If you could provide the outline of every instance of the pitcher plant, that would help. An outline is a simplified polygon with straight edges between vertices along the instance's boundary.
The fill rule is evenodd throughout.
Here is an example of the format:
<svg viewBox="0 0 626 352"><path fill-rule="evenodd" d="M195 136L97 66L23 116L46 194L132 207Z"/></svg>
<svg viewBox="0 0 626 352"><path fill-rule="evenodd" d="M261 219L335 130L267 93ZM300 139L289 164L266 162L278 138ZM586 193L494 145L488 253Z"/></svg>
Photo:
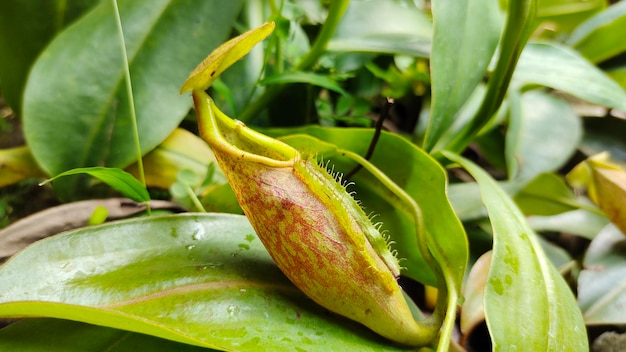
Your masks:
<svg viewBox="0 0 626 352"><path fill-rule="evenodd" d="M400 271L398 261L385 238L342 183L339 176L331 173L317 161L315 155L303 155L293 147L257 132L222 113L205 91L220 73L244 55L257 43L269 35L274 29L274 23L268 23L229 41L217 49L195 69L184 84L181 92L192 91L201 137L210 145L244 212L275 263L294 284L315 302L331 311L363 324L375 332L398 343L415 346L426 346L440 335L442 341L447 341L454 321L457 296L441 265L437 261L436 246L429 245L418 206L405 192L365 159L347 150L341 153L360 163L365 169L378 177L389 189L413 209L420 251L437 277L439 293L436 311L428 318L415 317L397 281ZM439 346L442 351L448 348L445 342Z"/></svg>

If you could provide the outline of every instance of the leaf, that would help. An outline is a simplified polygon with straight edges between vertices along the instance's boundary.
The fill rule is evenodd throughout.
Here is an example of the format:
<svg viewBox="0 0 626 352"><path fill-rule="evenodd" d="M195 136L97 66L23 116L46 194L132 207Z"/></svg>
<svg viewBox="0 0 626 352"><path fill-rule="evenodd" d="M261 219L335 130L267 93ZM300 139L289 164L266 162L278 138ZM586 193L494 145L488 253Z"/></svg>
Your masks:
<svg viewBox="0 0 626 352"><path fill-rule="evenodd" d="M626 92L614 81L609 78L606 74L583 58L579 53L567 47L553 43L529 43L523 50L513 78L513 84L521 85L536 84L542 85L568 93L574 96L592 103L622 110L626 110Z"/></svg>
<svg viewBox="0 0 626 352"><path fill-rule="evenodd" d="M215 158L212 151L202 139L190 132L181 128L176 128L162 143L144 157L143 161L147 187L158 187L164 189L168 189L172 184L176 182L179 172L183 170L191 170L201 181L206 177L208 168L211 163L215 162ZM139 174L137 164L134 164L125 169L137 178ZM225 180L222 174L222 179Z"/></svg>
<svg viewBox="0 0 626 352"><path fill-rule="evenodd" d="M577 50L585 57L589 60L594 63L602 62L623 52L626 50L626 46L619 31L626 25L626 4L618 2L592 17L580 25L572 32L571 36L567 39L566 44Z"/></svg>
<svg viewBox="0 0 626 352"><path fill-rule="evenodd" d="M24 96L24 135L35 159L47 174L54 175L73 168L91 166L126 167L136 159L129 109L125 90L119 39L111 2L102 0L95 8L56 37L39 58L32 69ZM177 94L180 83L211 47L216 47L229 33L242 1L202 1L162 0L148 1L120 0L119 4L131 73L142 153L146 153L162 142L188 113L191 103L188 98ZM58 183L56 188L64 198L70 198L87 186L72 178Z"/></svg>
<svg viewBox="0 0 626 352"><path fill-rule="evenodd" d="M212 350L201 347L183 344L146 335L73 321L41 318L42 319L24 319L10 325L0 331L0 350L7 351L52 352L79 352L105 350L109 352L126 352L140 349L145 351L195 352L207 352Z"/></svg>
<svg viewBox="0 0 626 352"><path fill-rule="evenodd" d="M514 348L523 351L533 351L563 349L579 351L588 350L588 344L585 326L574 296L564 280L547 258L536 236L526 223L523 216L512 201L487 173L468 160L448 152L442 152L448 159L461 165L476 179L481 189L481 194L490 216L494 239L492 261L486 286L484 303L487 323L495 351ZM523 329L510 322L534 322L531 324L525 324Z"/></svg>
<svg viewBox="0 0 626 352"><path fill-rule="evenodd" d="M626 199L626 170L621 166L611 161L608 153L605 152L591 157L576 166L567 176L568 181L575 187L586 188L588 195L602 210L606 215L621 231L626 233L626 213L624 210L624 202Z"/></svg>
<svg viewBox="0 0 626 352"><path fill-rule="evenodd" d="M432 3L434 26L433 48L431 58L432 92L432 101L431 114L424 144L424 149L431 150L447 130L452 126L456 114L470 96L485 74L498 42L501 30L501 23L498 3L491 1L453 1L437 0Z"/></svg>
<svg viewBox="0 0 626 352"><path fill-rule="evenodd" d="M578 299L587 324L624 324L626 320L626 312L624 308L624 302L626 298L626 262L624 258L623 249L626 244L626 238L618 228L612 225L607 225L596 237L591 243L586 253L583 264L584 268L579 275L578 284Z"/></svg>
<svg viewBox="0 0 626 352"><path fill-rule="evenodd" d="M619 170L602 167L594 166L592 168L593 177L596 187L598 203L607 216L622 232L626 233L626 213L624 207L626 200L626 172L623 170Z"/></svg>
<svg viewBox="0 0 626 352"><path fill-rule="evenodd" d="M51 182L59 178L66 176L80 174L88 174L97 178L121 193L121 194L138 202L146 202L150 200L150 197L147 190L141 182L140 182L130 174L120 169L100 167L92 167L90 168L78 168L66 171L52 178L45 181L42 185L46 183Z"/></svg>
<svg viewBox="0 0 626 352"><path fill-rule="evenodd" d="M534 215L527 218L529 225L536 231L550 231L563 232L583 237L590 240L594 239L601 229L605 227L610 222L606 217L597 213L582 209L578 209L551 216L546 216Z"/></svg>
<svg viewBox="0 0 626 352"><path fill-rule="evenodd" d="M0 2L0 54L0 79L2 83L2 94L4 99L17 115L21 115L23 91L30 68L39 54L56 34L95 4L97 2L90 0L69 0L28 1L8 0Z"/></svg>
<svg viewBox="0 0 626 352"><path fill-rule="evenodd" d="M543 0L537 3L537 21L540 26L538 29L544 29L541 38L555 39L566 34L571 33L573 29L583 21L592 15L603 10L607 5L605 1L601 0L580 1L578 0Z"/></svg>
<svg viewBox="0 0 626 352"><path fill-rule="evenodd" d="M525 215L540 215L545 216L554 215L577 209L583 206L578 199L572 190L561 176L553 173L545 173L537 176L515 195L514 199L516 204Z"/></svg>
<svg viewBox="0 0 626 352"><path fill-rule="evenodd" d="M484 290L487 283L488 274L491 261L492 252L488 251L478 258L470 270L463 292L465 299L462 306L460 317L460 328L466 341L469 334L485 320L484 305Z"/></svg>
<svg viewBox="0 0 626 352"><path fill-rule="evenodd" d="M583 134L582 125L580 119L569 105L562 100L540 91L535 90L522 94L520 99L517 95L510 94L511 104L510 122L506 140L506 156L510 179L531 180L541 173L556 171L566 163L575 152Z"/></svg>
<svg viewBox="0 0 626 352"><path fill-rule="evenodd" d="M328 76L310 72L298 71L293 72L287 72L267 77L260 81L259 83L263 85L283 84L290 83L306 83L328 89L344 95L349 95L335 80Z"/></svg>
<svg viewBox="0 0 626 352"><path fill-rule="evenodd" d="M257 28L251 30L236 37L221 45L199 64L189 76L180 90L180 93L195 90L205 90L209 88L214 80L218 77L229 67L248 53L254 46L272 33L275 27L274 22L267 22Z"/></svg>
<svg viewBox="0 0 626 352"><path fill-rule="evenodd" d="M133 219L72 231L38 242L15 256L0 269L0 312L0 316L55 317L147 334L180 342L217 349L242 351L289 350L296 347L322 351L342 349L365 351L398 351L403 349L391 345L360 325L333 315L314 303L292 285L277 268L254 233L245 217L220 214L185 214ZM32 341L34 336L30 335L24 339Z"/></svg>
<svg viewBox="0 0 626 352"><path fill-rule="evenodd" d="M3 170L0 174L0 188L16 183L31 177L40 177L45 176L36 163L33 158L28 147L23 146L9 149L0 149L0 170Z"/></svg>
<svg viewBox="0 0 626 352"><path fill-rule="evenodd" d="M431 51L432 33L432 24L426 15L415 6L409 3L404 4L394 1L384 0L375 2L369 1L352 1L349 6L327 47L328 51L339 52L364 52L400 54L422 57L428 57Z"/></svg>
<svg viewBox="0 0 626 352"><path fill-rule="evenodd" d="M480 197L480 190L477 184L473 183L454 183L449 185L448 196L457 216L464 222L484 218L488 215Z"/></svg>

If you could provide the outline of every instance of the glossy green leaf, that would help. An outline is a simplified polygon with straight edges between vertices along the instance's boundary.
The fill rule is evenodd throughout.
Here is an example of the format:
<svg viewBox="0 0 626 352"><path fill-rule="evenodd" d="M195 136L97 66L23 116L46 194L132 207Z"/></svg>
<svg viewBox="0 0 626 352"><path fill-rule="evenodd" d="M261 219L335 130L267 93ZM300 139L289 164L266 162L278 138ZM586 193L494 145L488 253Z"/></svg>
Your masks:
<svg viewBox="0 0 626 352"><path fill-rule="evenodd" d="M603 10L607 6L606 1L602 0L542 0L537 2L537 16L536 21L541 27L536 30L536 34L541 33L540 39L556 39L571 32L580 23L596 13Z"/></svg>
<svg viewBox="0 0 626 352"><path fill-rule="evenodd" d="M485 205L488 210L493 230L494 241L492 259L484 302L487 323L495 351L516 349L522 351L546 351L560 349L578 351L588 350L588 344L584 322L574 296L563 278L549 261L536 236L529 227L520 211L506 194L485 171L468 160L444 151L446 158L462 165L478 182ZM511 322L533 322L525 325L523 329Z"/></svg>
<svg viewBox="0 0 626 352"><path fill-rule="evenodd" d="M583 264L585 269L580 273L578 284L578 299L587 324L626 324L626 262L624 258L623 249L626 244L626 237L614 225L609 225L602 230L591 243L586 253Z"/></svg>
<svg viewBox="0 0 626 352"><path fill-rule="evenodd" d="M432 150L443 134L454 124L454 118L458 111L468 99L478 84L483 78L497 46L501 30L501 21L498 3L493 1L456 1L434 0L432 4L434 27L433 48L431 58L432 101L431 114L424 144L425 150Z"/></svg>
<svg viewBox="0 0 626 352"><path fill-rule="evenodd" d="M526 215L538 215L545 216L554 215L580 208L582 205L570 187L566 184L564 178L553 173L545 173L538 176L531 181L521 190L514 197L515 202L522 212Z"/></svg>
<svg viewBox="0 0 626 352"><path fill-rule="evenodd" d="M81 174L87 174L97 178L121 193L121 194L138 202L146 202L150 200L150 197L147 190L142 183L129 173L120 169L115 168L95 167L89 168L78 168L69 170L58 175L46 181L45 183L51 182L62 177L67 176Z"/></svg>
<svg viewBox="0 0 626 352"><path fill-rule="evenodd" d="M0 2L0 54L0 80L2 84L2 93L3 97L17 115L21 115L22 101L22 96L27 77L30 69L38 55L55 35L96 3L92 0L58 0L36 1L6 0Z"/></svg>
<svg viewBox="0 0 626 352"><path fill-rule="evenodd" d="M341 52L367 52L401 54L423 57L429 57L432 35L432 24L426 15L411 2L402 3L388 0L378 1L351 1L349 6L327 47L328 51Z"/></svg>
<svg viewBox="0 0 626 352"><path fill-rule="evenodd" d="M626 24L626 3L618 2L592 17L576 28L565 43L576 49L585 57L593 63L601 62L626 51L626 43L623 39L622 30Z"/></svg>
<svg viewBox="0 0 626 352"><path fill-rule="evenodd" d="M448 196L457 216L464 222L484 218L488 215L480 196L480 190L477 184L473 183L454 183L449 186Z"/></svg>
<svg viewBox="0 0 626 352"><path fill-rule="evenodd" d="M568 211L563 213L550 216L543 216L539 215L529 216L527 220L530 226L536 231L550 231L567 233L583 237L591 240L595 238L602 228L608 225L609 221L605 216L588 210L579 209Z"/></svg>
<svg viewBox="0 0 626 352"><path fill-rule="evenodd" d="M105 350L109 352L148 351L155 352L207 352L212 350L203 347L195 346L162 339L147 335L72 321L55 319L42 318L38 319L24 319L0 330L0 350L5 351L38 352L77 352L100 351Z"/></svg>
<svg viewBox="0 0 626 352"><path fill-rule="evenodd" d="M566 163L576 150L583 133L581 121L568 103L542 91L535 90L522 94L520 99L518 95L511 94L509 127L507 131L506 150L507 163L510 179L518 179L531 180L541 173L556 171Z"/></svg>
<svg viewBox="0 0 626 352"><path fill-rule="evenodd" d="M73 320L151 335L175 341L218 349L244 351L303 349L325 351L341 349L365 351L401 351L360 325L329 313L309 299L289 282L274 264L245 217L221 214L185 214L135 219L76 230L40 241L14 256L0 270L0 312L0 316L52 317Z"/></svg>
<svg viewBox="0 0 626 352"><path fill-rule="evenodd" d="M378 142L377 147L370 161L410 195L421 208L426 229L446 255L446 260L456 276L456 280L459 285L464 274L468 256L467 243L462 225L454 213L446 196L447 177L440 165L421 149L395 134L383 133ZM436 282L434 275L429 269L419 252L412 215L378 180L366 171L362 170L349 179L355 182L354 189L357 197L367 211L377 215L376 220L383 223L382 229L388 231L390 239L396 243L392 248L398 250L398 258L402 258L401 265L406 268L402 274L434 286ZM334 154L335 148L346 149L361 155L366 153L373 134L373 129L341 128L326 128L311 126L294 129L275 129L264 132L274 136L292 134L280 139L302 151L319 155L324 160L328 160L336 172L347 173L355 166L353 162ZM299 133L316 137L327 143L296 135ZM405 165L401 169L397 165Z"/></svg>
<svg viewBox="0 0 626 352"><path fill-rule="evenodd" d="M603 106L626 110L626 92L616 82L612 80L603 72L585 59L577 52L567 47L553 43L529 43L522 53L513 78L516 85L538 84L562 91L589 102Z"/></svg>
<svg viewBox="0 0 626 352"><path fill-rule="evenodd" d="M34 157L47 173L53 175L72 168L90 166L126 167L135 160L136 154L132 136L129 108L125 90L119 38L111 1L102 1L93 10L69 27L50 44L35 64L29 78L24 97L24 132ZM162 0L148 1L120 0L119 6L130 65L142 152L150 151L166 138L188 112L191 102L189 98L178 94L179 87L187 75L211 48L215 47L227 37L242 2ZM70 196L80 188L75 178L70 178L59 190Z"/></svg>

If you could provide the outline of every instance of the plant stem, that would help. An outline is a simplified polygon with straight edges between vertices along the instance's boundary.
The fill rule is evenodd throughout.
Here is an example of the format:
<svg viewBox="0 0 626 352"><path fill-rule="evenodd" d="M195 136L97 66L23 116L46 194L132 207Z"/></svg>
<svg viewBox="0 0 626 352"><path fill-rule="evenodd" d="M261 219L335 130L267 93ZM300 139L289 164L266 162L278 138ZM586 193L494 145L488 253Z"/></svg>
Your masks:
<svg viewBox="0 0 626 352"><path fill-rule="evenodd" d="M313 67L320 57L324 54L327 45L334 33L351 0L336 0L331 2L327 18L313 45L304 57L294 66L293 71L300 71L307 70ZM263 93L254 101L248 105L237 118L239 120L243 122L248 122L262 110L288 86L286 85L273 85L267 87Z"/></svg>
<svg viewBox="0 0 626 352"><path fill-rule="evenodd" d="M134 99L127 53L126 49L123 29L120 15L117 0L111 0L114 10L119 37L120 43L120 48L123 61L127 98L128 98L132 129L136 150L137 164L140 183L141 182L145 188L146 186L145 174L143 165L141 147L138 128L136 112L134 103ZM146 204L146 210L149 216L151 212L149 203L148 201Z"/></svg>
<svg viewBox="0 0 626 352"><path fill-rule="evenodd" d="M185 183L184 186L186 192L189 197L196 208L196 210L201 212L206 213L206 209L203 206L198 198L198 197L193 190L189 185Z"/></svg>

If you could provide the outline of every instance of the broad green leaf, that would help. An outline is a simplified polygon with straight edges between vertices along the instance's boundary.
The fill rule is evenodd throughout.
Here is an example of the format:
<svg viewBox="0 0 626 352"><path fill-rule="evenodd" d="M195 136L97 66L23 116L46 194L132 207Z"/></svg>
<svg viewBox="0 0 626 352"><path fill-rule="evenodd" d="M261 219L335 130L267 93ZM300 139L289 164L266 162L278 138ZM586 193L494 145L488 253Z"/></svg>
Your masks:
<svg viewBox="0 0 626 352"><path fill-rule="evenodd" d="M626 311L624 303L626 302L626 262L624 258L623 249L626 242L626 236L613 225L607 225L596 237L591 243L586 253L583 264L585 269L581 271L578 282L578 299L587 324L626 324Z"/></svg>
<svg viewBox="0 0 626 352"><path fill-rule="evenodd" d="M425 150L431 150L439 140L454 123L454 117L470 96L478 84L484 77L497 45L501 30L501 20L498 3L493 1L456 1L436 0L431 3L434 21L434 33L431 60L432 102L431 113L424 143Z"/></svg>
<svg viewBox="0 0 626 352"><path fill-rule="evenodd" d="M421 149L395 134L383 133L378 142L376 149L370 161L410 195L421 207L426 229L435 240L447 257L448 265L454 272L459 286L464 274L468 256L467 241L461 224L455 215L446 196L446 175L440 165ZM377 215L376 220L383 223L382 229L388 231L391 240L396 243L392 248L398 250L398 258L402 258L401 265L406 268L402 274L425 283L435 286L437 281L419 253L412 216L405 207L399 205L397 199L374 177L362 169L349 179L354 182L355 197L360 200L366 211ZM336 172L347 173L356 165L352 162L333 154L335 148L347 149L361 155L366 153L373 134L373 129L341 128L326 128L311 126L302 128L286 129L274 129L263 132L274 136L285 135L281 140L293 146L304 154L306 151L318 155L333 166ZM327 143L322 143L315 139L298 136L298 132L315 137Z"/></svg>
<svg viewBox="0 0 626 352"><path fill-rule="evenodd" d="M593 63L601 62L626 51L626 44L623 39L621 32L626 24L626 3L618 2L592 17L576 28L565 43L577 50L585 57Z"/></svg>
<svg viewBox="0 0 626 352"><path fill-rule="evenodd" d="M283 84L292 83L306 83L328 89L344 95L349 95L335 80L328 76L310 72L298 71L294 72L287 72L267 77L260 81L259 83L263 85Z"/></svg>
<svg viewBox="0 0 626 352"><path fill-rule="evenodd" d="M568 93L574 96L592 103L622 110L626 110L626 92L616 82L612 80L603 72L585 59L577 52L567 47L553 43L529 43L523 50L513 78L513 85L539 84Z"/></svg>
<svg viewBox="0 0 626 352"><path fill-rule="evenodd" d="M224 71L248 53L257 44L271 34L275 27L274 22L268 22L255 29L252 29L236 37L221 45L216 49L197 66L184 83L180 91L182 93L194 90L205 90L209 88L214 80L218 78Z"/></svg>
<svg viewBox="0 0 626 352"><path fill-rule="evenodd" d="M553 173L545 173L537 176L515 195L514 199L516 204L525 215L531 215L550 216L577 209L583 206L576 196L571 188L567 185L562 177Z"/></svg>
<svg viewBox="0 0 626 352"><path fill-rule="evenodd" d="M0 331L0 350L5 351L38 352L83 352L90 351L125 352L138 350L156 352L207 352L212 350L205 348L166 340L147 335L72 321L55 319L41 318L39 319L25 319L14 323Z"/></svg>
<svg viewBox="0 0 626 352"><path fill-rule="evenodd" d="M97 1L89 0L58 0L36 1L5 0L0 2L0 54L0 80L2 84L2 93L3 97L17 115L21 115L23 91L30 68L39 54L54 36L66 26L94 5Z"/></svg>
<svg viewBox="0 0 626 352"><path fill-rule="evenodd" d="M544 216L538 215L530 216L526 219L533 230L538 231L544 231L563 232L583 237L592 240L596 237L600 230L608 224L609 220L604 216L592 211L582 209L578 209L550 216Z"/></svg>
<svg viewBox="0 0 626 352"><path fill-rule="evenodd" d="M511 94L510 115L506 141L506 153L509 175L510 179L518 179L531 180L541 173L556 171L565 164L576 150L582 136L582 123L569 104L560 99L541 91L536 90L522 94L520 99L517 94Z"/></svg>
<svg viewBox="0 0 626 352"><path fill-rule="evenodd" d="M36 243L15 256L0 268L0 316L50 317L67 319L151 335L175 341L223 350L252 351L282 351L297 348L322 351L342 349L364 351L402 351L358 324L328 313L295 288L274 264L245 217L221 214L187 214L143 218L111 223L64 233Z"/></svg>
<svg viewBox="0 0 626 352"><path fill-rule="evenodd" d="M463 166L478 182L485 205L489 213L494 237L492 259L484 301L487 325L491 336L494 350L544 351L561 350L584 351L589 349L584 322L574 296L567 284L546 256L538 239L525 221L524 217L509 197L486 172L468 160L447 152L443 152L447 158ZM523 329L511 322L533 322L525 325Z"/></svg>
<svg viewBox="0 0 626 352"><path fill-rule="evenodd" d="M448 196L457 216L464 222L484 218L488 215L480 196L480 190L477 184L473 183L454 183L449 185Z"/></svg>
<svg viewBox="0 0 626 352"><path fill-rule="evenodd" d="M97 178L121 193L121 194L138 202L146 202L151 199L145 186L129 173L120 169L100 167L92 167L90 168L80 168L72 169L57 175L54 177L44 182L45 183L51 182L61 177L80 174L87 174Z"/></svg>
<svg viewBox="0 0 626 352"><path fill-rule="evenodd" d="M389 0L381 0L377 1L351 1L349 6L327 47L330 52L364 52L400 54L422 57L428 57L431 51L432 33L432 24L427 15L410 2L403 3Z"/></svg>
<svg viewBox="0 0 626 352"><path fill-rule="evenodd" d="M136 155L132 134L129 109L123 79L123 69L119 39L111 1L102 1L95 8L56 37L36 62L29 77L24 97L24 132L34 157L46 173L54 175L72 168L91 166L125 167L135 161ZM119 6L130 65L142 152L146 153L164 140L186 115L191 105L189 98L178 94L179 86L186 76L211 48L222 42L230 32L242 1L208 1L196 2L177 0L161 0L147 1L119 0ZM74 177L56 185L65 198L70 197L82 187Z"/></svg>
<svg viewBox="0 0 626 352"><path fill-rule="evenodd" d="M540 39L557 39L569 33L578 25L583 21L598 12L603 10L607 5L605 0L591 0L587 1L575 0L541 0L537 2L537 16L536 21L540 26L535 33L541 33Z"/></svg>

